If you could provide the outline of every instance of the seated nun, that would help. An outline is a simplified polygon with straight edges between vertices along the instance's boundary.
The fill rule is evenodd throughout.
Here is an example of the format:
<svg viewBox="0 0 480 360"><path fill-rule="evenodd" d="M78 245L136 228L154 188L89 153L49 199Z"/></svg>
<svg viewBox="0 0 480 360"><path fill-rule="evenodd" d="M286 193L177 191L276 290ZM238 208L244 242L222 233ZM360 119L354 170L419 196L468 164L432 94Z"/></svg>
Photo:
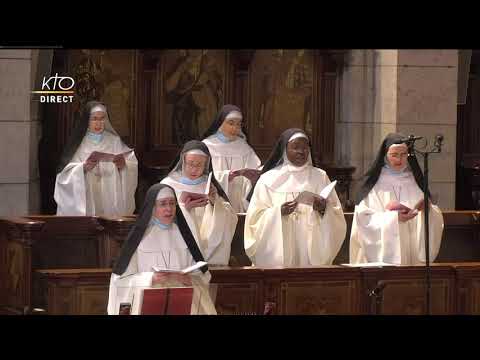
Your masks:
<svg viewBox="0 0 480 360"><path fill-rule="evenodd" d="M132 215L135 209L135 193L137 185L138 169L138 162L133 150L125 145L111 124L108 112L104 104L96 101L90 101L84 107L68 141L57 169L54 197L57 204L57 215L70 216L102 215L111 216Z"/></svg>
<svg viewBox="0 0 480 360"><path fill-rule="evenodd" d="M172 188L163 184L155 184L148 190L145 202L134 226L131 230L124 244L111 276L108 305L108 315L119 315L121 304L130 304L134 302L135 287L146 278L151 283L154 276L153 267L178 271L205 260L181 212L178 208L175 194ZM191 308L191 314L206 314L215 315L216 311L209 292L210 273L205 265L195 273L180 275L187 278L185 284L190 281L193 287L193 298ZM124 286L125 281L131 279L130 286Z"/></svg>
<svg viewBox="0 0 480 360"><path fill-rule="evenodd" d="M344 240L346 232L346 223L340 202L334 188L326 198L319 197L321 191L331 183L325 171L313 165L309 139L303 130L293 128L285 131L281 136L264 166L260 177L251 194L251 199L245 220L244 239L245 250L254 265L264 267L276 266L299 267L331 264L339 251ZM310 192L309 201L300 201L302 192Z"/></svg>
<svg viewBox="0 0 480 360"><path fill-rule="evenodd" d="M245 199L253 185L258 179L260 172L259 168L261 164L260 160L253 149L246 141L246 137L242 131L242 125L243 117L239 107L232 105L224 105L209 128L202 137L204 143L208 146L212 159L212 164L215 176L226 193L233 207L237 213L241 213L245 212L248 206L248 201Z"/></svg>
<svg viewBox="0 0 480 360"><path fill-rule="evenodd" d="M231 246L238 219L235 211L231 205L227 196L217 181L212 171L210 152L205 144L195 139L186 143L170 169L169 175L160 182L171 186L175 191L179 202L179 206L198 244L208 263L213 266L218 265L228 265L230 257ZM192 198L190 194L199 194L204 196ZM211 182L207 181L211 172ZM205 194L208 185L209 187L208 194Z"/></svg>
<svg viewBox="0 0 480 360"><path fill-rule="evenodd" d="M424 226L424 211L423 175L414 153L410 153L407 145L401 140L406 138L402 134L392 133L385 138L381 145L374 163L366 174L366 179L358 194L352 225L350 244L350 263L384 262L382 263L412 265L425 263ZM430 262L434 260L438 254L441 242L444 224L442 213L438 206L429 203L430 208L429 217L429 234Z"/></svg>

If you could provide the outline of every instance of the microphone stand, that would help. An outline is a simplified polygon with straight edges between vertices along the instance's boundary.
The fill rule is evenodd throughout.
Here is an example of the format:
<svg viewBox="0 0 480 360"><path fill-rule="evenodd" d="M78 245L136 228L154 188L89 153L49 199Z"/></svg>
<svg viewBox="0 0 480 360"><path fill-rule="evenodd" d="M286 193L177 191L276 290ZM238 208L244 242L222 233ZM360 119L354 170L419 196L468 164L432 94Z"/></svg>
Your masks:
<svg viewBox="0 0 480 360"><path fill-rule="evenodd" d="M426 276L426 315L431 315L431 306L430 302L431 288L431 278L430 255L429 228L429 214L430 210L429 195L429 187L428 183L429 169L428 164L429 154L440 153L443 139L443 136L437 136L436 140L432 149L425 151L420 151L414 148L414 139L413 135L410 135L407 145L410 153L414 152L423 156L424 160L424 179L423 183L424 201L424 212L425 254L426 262L425 266Z"/></svg>
<svg viewBox="0 0 480 360"><path fill-rule="evenodd" d="M381 308L383 300L383 291L386 285L387 284L383 281L378 281L375 288L372 290L368 292L368 296L371 297L375 298L374 309L373 313L376 315L380 315L381 313Z"/></svg>

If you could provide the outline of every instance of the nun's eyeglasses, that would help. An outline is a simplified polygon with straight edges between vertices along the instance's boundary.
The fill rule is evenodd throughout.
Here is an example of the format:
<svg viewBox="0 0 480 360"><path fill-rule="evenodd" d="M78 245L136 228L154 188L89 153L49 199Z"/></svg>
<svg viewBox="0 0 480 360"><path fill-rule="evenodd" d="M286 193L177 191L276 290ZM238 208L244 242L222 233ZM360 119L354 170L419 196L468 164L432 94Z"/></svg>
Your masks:
<svg viewBox="0 0 480 360"><path fill-rule="evenodd" d="M408 153L400 153L402 154L394 153L387 153L388 156L396 159L403 158L404 158L408 157Z"/></svg>
<svg viewBox="0 0 480 360"><path fill-rule="evenodd" d="M92 122L96 122L105 123L105 119L97 119L93 118L89 120Z"/></svg>
<svg viewBox="0 0 480 360"><path fill-rule="evenodd" d="M204 167L205 165L201 163L197 163L187 162L185 163L187 168L194 169L200 169Z"/></svg>

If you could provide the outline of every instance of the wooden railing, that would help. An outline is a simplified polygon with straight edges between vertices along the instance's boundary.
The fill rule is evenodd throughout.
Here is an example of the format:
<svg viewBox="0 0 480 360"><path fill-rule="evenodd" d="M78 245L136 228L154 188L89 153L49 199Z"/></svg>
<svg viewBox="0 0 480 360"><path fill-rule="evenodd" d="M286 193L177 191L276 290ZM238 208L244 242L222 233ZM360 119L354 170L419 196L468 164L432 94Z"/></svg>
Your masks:
<svg viewBox="0 0 480 360"><path fill-rule="evenodd" d="M135 216L116 218L94 217L65 217L33 215L24 217L0 218L0 292L0 304L3 309L8 308L10 312L22 313L31 308L39 295L32 279L37 270L61 269L102 269L109 268L113 265L121 247L135 221ZM445 229L437 263L452 262L480 262L480 211L444 211ZM236 234L232 246L231 266L249 266L250 262L243 249L243 235L244 217L240 215ZM348 255L350 231L353 213L345 213L348 229L345 241L333 264L348 263ZM259 269L250 269L251 272L242 272L243 276L254 274ZM463 302L473 301L463 297ZM229 268L229 274L233 274Z"/></svg>

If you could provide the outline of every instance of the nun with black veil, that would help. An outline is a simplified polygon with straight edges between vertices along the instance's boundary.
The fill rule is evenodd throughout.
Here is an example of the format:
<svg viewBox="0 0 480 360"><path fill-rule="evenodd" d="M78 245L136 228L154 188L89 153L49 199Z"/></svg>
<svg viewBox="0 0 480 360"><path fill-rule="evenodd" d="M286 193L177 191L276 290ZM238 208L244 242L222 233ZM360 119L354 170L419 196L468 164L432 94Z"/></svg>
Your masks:
<svg viewBox="0 0 480 360"><path fill-rule="evenodd" d="M90 101L83 108L76 126L73 130L61 157L57 172L54 195L57 206L57 215L72 216L104 215L109 216L131 215L135 209L135 194L138 178L138 162L133 150L124 144L118 134L112 126L106 106L102 103L97 101ZM103 153L116 157L111 159L99 158L91 154Z"/></svg>
<svg viewBox="0 0 480 360"><path fill-rule="evenodd" d="M139 308L134 302L135 295L139 298L138 289L151 287L154 275L153 267L170 270L181 270L200 262L204 261L204 257L182 213L178 207L174 190L169 185L155 184L148 190L143 207L121 250L120 255L116 262L111 276L108 307L108 314L113 315L119 314L121 304L130 304L135 313ZM191 314L217 314L209 292L210 275L207 264L195 272L180 276L188 278L180 284L177 275L171 286L181 286L185 283L191 283L193 287L193 298L191 308Z"/></svg>
<svg viewBox="0 0 480 360"><path fill-rule="evenodd" d="M170 167L168 176L162 179L161 183L171 186L175 191L179 202L178 204L189 227L207 261L213 266L220 265L228 265L230 259L231 245L238 220L237 215L230 202L228 197L218 182L212 169L212 161L208 147L201 141L193 140L186 143Z"/></svg>
<svg viewBox="0 0 480 360"><path fill-rule="evenodd" d="M246 253L255 265L264 267L273 266L302 267L332 264L344 240L346 232L346 224L341 204L334 188L326 198L320 197L320 193L331 183L325 171L315 166L312 161L310 142L308 137L302 129L291 128L283 132L269 158L265 163L260 178L248 196L251 198L245 221L244 244ZM300 201L303 192L309 192L311 201Z"/></svg>
<svg viewBox="0 0 480 360"><path fill-rule="evenodd" d="M258 179L260 172L259 168L261 164L260 160L253 149L247 142L245 134L242 131L243 116L241 110L237 106L228 104L223 106L220 110L210 126L202 136L202 140L208 147L211 155L213 168L216 178L226 193L233 207L237 213L241 213L245 212L248 206L248 201L245 199L253 185Z"/></svg>
<svg viewBox="0 0 480 360"><path fill-rule="evenodd" d="M421 264L425 262L424 230L424 211L423 174L413 151L409 151L407 144L403 140L405 135L397 133L391 133L386 136L381 145L374 163L366 174L366 178L358 193L352 226L350 242L350 264L377 262L410 265ZM437 257L440 247L444 224L441 209L429 201L430 210L429 214L430 232L430 257L432 261Z"/></svg>

